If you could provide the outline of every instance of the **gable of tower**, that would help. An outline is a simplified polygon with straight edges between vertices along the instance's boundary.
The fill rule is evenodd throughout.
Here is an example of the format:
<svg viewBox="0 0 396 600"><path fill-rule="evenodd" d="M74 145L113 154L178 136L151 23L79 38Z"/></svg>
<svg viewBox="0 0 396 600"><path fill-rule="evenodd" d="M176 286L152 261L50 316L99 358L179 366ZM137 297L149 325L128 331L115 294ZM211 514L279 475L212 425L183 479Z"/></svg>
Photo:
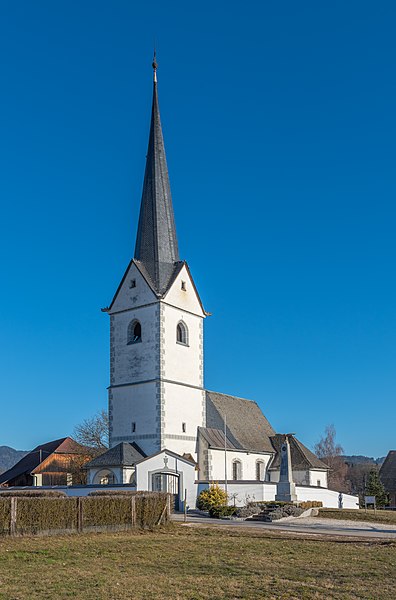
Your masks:
<svg viewBox="0 0 396 600"><path fill-rule="evenodd" d="M208 314L204 309L202 303L188 266L186 262L182 262L180 266L179 270L175 272L173 281L170 282L168 290L163 297L164 302L185 311L204 317Z"/></svg>
<svg viewBox="0 0 396 600"><path fill-rule="evenodd" d="M139 307L149 304L157 300L157 296L154 292L147 276L145 276L143 268L133 259L129 264L107 312L112 313Z"/></svg>

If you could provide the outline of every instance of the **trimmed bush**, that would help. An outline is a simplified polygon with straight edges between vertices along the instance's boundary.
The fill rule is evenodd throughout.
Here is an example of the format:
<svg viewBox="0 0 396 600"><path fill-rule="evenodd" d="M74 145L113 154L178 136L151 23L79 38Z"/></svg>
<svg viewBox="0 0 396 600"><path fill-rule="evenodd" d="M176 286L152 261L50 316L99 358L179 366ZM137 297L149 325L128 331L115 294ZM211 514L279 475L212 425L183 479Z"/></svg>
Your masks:
<svg viewBox="0 0 396 600"><path fill-rule="evenodd" d="M82 498L83 522L85 527L95 527L128 525L132 525L131 497L120 496L108 496L86 497Z"/></svg>
<svg viewBox="0 0 396 600"><path fill-rule="evenodd" d="M51 531L61 531L70 532L78 530L105 530L130 529L134 527L152 529L160 523L165 524L169 519L167 508L171 497L166 493L142 492L132 494L128 492L115 494L99 494L89 497L47 497L37 494L30 495L24 494L16 498L16 514L15 533L20 534L30 534L47 533ZM0 495L0 534L10 533L12 495L2 498Z"/></svg>
<svg viewBox="0 0 396 600"><path fill-rule="evenodd" d="M234 515L237 509L233 506L214 506L209 509L209 513L210 517L214 518L218 518L227 517Z"/></svg>
<svg viewBox="0 0 396 600"><path fill-rule="evenodd" d="M10 498L0 498L0 534L9 533L10 524L11 508L11 502Z"/></svg>
<svg viewBox="0 0 396 600"><path fill-rule="evenodd" d="M311 508L319 508L323 507L323 505L322 501L304 501L306 502L302 502L298 503L298 506L304 510L307 510Z"/></svg>
<svg viewBox="0 0 396 600"><path fill-rule="evenodd" d="M66 493L62 491L50 490L41 490L34 489L30 490L21 490L1 492L0 497L27 497L31 498L40 497L49 497L54 498L67 497Z"/></svg>
<svg viewBox="0 0 396 600"><path fill-rule="evenodd" d="M260 513L263 507L257 504L250 503L246 506L237 508L236 511L235 515L238 517L243 518L247 518L251 516L256 515Z"/></svg>
<svg viewBox="0 0 396 600"><path fill-rule="evenodd" d="M165 511L168 494L159 492L157 493L144 494L136 496L136 523L137 527L151 529L159 523L161 517L163 516L163 523L165 523L166 510Z"/></svg>
<svg viewBox="0 0 396 600"><path fill-rule="evenodd" d="M36 498L30 497L20 497L17 502L17 533L36 533L54 530L75 530L77 526L77 498L50 498L40 497Z"/></svg>
<svg viewBox="0 0 396 600"><path fill-rule="evenodd" d="M303 509L291 504L279 507L278 507L272 512L270 514L272 520L277 520L286 517L290 516L297 517L301 515L304 511Z"/></svg>

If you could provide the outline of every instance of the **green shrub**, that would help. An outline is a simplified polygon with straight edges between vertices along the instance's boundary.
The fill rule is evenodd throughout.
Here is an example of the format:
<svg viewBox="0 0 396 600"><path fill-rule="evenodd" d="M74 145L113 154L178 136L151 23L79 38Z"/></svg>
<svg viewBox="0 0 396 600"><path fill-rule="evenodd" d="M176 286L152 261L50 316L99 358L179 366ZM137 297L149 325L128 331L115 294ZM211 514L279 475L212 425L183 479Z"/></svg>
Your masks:
<svg viewBox="0 0 396 600"><path fill-rule="evenodd" d="M197 508L201 510L210 511L211 508L218 508L227 505L228 501L228 496L224 489L223 489L217 484L212 484L209 488L202 491L199 495L197 501Z"/></svg>
<svg viewBox="0 0 396 600"><path fill-rule="evenodd" d="M236 507L223 505L224 506L213 506L209 509L209 513L210 517L214 518L218 518L231 516L235 514L237 510Z"/></svg>

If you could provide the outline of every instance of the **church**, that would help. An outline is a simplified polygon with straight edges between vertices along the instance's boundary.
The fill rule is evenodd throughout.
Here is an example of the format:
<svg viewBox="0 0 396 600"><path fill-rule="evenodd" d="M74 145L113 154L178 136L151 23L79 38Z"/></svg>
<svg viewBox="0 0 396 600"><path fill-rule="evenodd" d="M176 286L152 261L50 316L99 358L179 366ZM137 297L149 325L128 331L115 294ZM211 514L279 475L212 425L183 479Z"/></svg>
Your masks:
<svg viewBox="0 0 396 600"><path fill-rule="evenodd" d="M236 504L244 504L248 499L258 501L280 499L279 480L287 483L290 500L321 500L324 506L337 506L339 492L327 490L328 467L292 434L284 435L275 432L256 402L208 390L204 387L204 320L208 316L187 263L179 254L177 237L159 108L157 76L157 63L153 61L154 76L150 131L134 256L127 267L110 305L102 310L110 316L110 383L109 390L110 449L87 464L89 485L127 484L138 490L162 490L174 494L176 506L182 508L185 501L191 509L195 506L197 495L215 481L225 488ZM290 464L286 474L281 475L282 451ZM356 506L356 498L350 496L350 504Z"/></svg>

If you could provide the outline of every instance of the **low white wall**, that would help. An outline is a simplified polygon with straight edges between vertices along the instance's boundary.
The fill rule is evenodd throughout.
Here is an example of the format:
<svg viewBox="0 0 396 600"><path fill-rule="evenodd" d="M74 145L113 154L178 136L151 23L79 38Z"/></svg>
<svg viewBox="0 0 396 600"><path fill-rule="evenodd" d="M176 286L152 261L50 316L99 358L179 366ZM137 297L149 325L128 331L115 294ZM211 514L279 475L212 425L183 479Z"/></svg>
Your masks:
<svg viewBox="0 0 396 600"><path fill-rule="evenodd" d="M0 493L5 492L26 490L27 491L31 491L32 489L41 491L44 490L61 491L72 497L79 496L87 496L90 492L98 490L102 491L117 490L135 491L136 487L129 485L83 485L79 486L41 486L37 487L29 486L23 486L4 488L0 488Z"/></svg>
<svg viewBox="0 0 396 600"><path fill-rule="evenodd" d="M299 502L308 501L320 501L323 503L323 507L330 508L339 508L339 492L323 488L303 486L296 486L297 498ZM343 508L355 509L359 508L359 501L358 497L347 494L342 494Z"/></svg>
<svg viewBox="0 0 396 600"><path fill-rule="evenodd" d="M248 502L270 501L275 499L276 489L276 484L266 482L262 483L255 481L249 483L245 482L227 482L227 489L229 497L229 504L239 506L244 506ZM208 488L212 482L197 482L198 491L197 496L203 490ZM225 487L224 481L217 482L223 490Z"/></svg>
<svg viewBox="0 0 396 600"><path fill-rule="evenodd" d="M234 504L237 506L242 506L249 502L274 501L276 493L276 484L267 482L262 483L256 482L242 482L240 483L228 482L227 487L229 498L229 504ZM312 486L302 486L296 485L297 502L310 501L322 501L323 507L330 508L339 508L339 492L318 487ZM343 508L351 508L355 509L359 508L358 496L343 494ZM203 489L207 489L210 486L211 482L198 482L198 495ZM219 482L220 487L225 488L224 481Z"/></svg>

